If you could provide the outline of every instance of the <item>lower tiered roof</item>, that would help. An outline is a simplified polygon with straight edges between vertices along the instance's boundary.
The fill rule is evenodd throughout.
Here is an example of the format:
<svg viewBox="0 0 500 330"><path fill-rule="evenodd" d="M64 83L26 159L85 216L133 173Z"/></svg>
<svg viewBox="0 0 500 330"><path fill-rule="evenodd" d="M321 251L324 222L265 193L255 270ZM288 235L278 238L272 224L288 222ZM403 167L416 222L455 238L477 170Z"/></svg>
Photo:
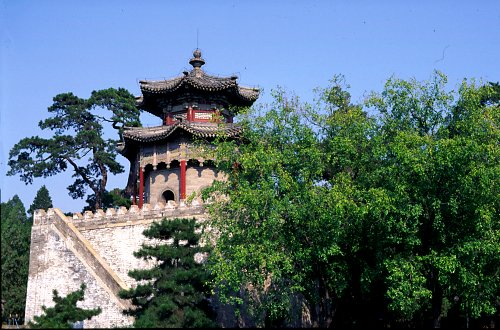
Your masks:
<svg viewBox="0 0 500 330"><path fill-rule="evenodd" d="M178 121L171 125L166 125L142 128L134 127L125 127L123 133L124 140L130 140L138 142L150 142L159 141L165 139L177 131L182 130L190 133L195 136L203 138L213 138L218 136L235 137L241 133L241 126L235 124L227 123L220 124L216 123L205 123L182 121Z"/></svg>

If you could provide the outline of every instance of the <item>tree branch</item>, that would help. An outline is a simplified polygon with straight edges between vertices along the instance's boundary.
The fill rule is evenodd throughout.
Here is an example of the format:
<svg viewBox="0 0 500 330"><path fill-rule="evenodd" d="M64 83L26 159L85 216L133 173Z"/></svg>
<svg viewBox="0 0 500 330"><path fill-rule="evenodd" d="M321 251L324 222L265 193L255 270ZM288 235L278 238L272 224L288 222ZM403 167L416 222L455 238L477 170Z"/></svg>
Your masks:
<svg viewBox="0 0 500 330"><path fill-rule="evenodd" d="M75 171L89 186L95 194L98 194L98 190L93 183L86 174L81 171L79 166L70 158L66 156L63 158L66 159L73 167Z"/></svg>

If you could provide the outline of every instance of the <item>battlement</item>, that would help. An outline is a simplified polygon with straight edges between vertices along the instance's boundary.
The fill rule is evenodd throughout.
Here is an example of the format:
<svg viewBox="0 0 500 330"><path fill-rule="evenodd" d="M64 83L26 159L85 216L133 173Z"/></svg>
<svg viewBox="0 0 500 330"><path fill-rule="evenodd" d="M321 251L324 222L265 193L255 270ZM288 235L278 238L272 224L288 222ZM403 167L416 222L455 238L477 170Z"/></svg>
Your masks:
<svg viewBox="0 0 500 330"><path fill-rule="evenodd" d="M163 202L158 202L153 205L145 203L141 209L137 205L133 205L128 209L123 206L116 209L110 208L105 211L99 208L96 212L86 211L83 214L79 212L75 213L71 216L66 216L67 220L72 223L78 228L85 228L91 226L97 226L109 224L133 224L142 221L153 222L151 221L160 220L164 218L199 216L205 214L205 209L204 205L195 200L190 204L183 202L179 204L173 201ZM35 210L34 215L34 226L48 225L54 222L55 216L55 209L50 208L46 211L42 209Z"/></svg>
<svg viewBox="0 0 500 330"><path fill-rule="evenodd" d="M195 200L191 203L161 202L153 204L144 204L142 209L135 205L129 207L111 208L105 211L100 209L95 212L88 211L65 216L59 208L39 209L34 212L34 224L32 228L28 286L27 291L26 316L27 321L42 313L41 305L52 306L52 289L56 289L63 295L75 290L83 283L87 283L86 298L83 304L86 308L94 308L98 306L103 309L103 313L85 322L86 327L126 327L132 325L133 319L123 315L122 310L130 308L130 301L119 298L119 291L136 285L135 280L128 276L128 271L134 269L143 269L151 267L151 261L135 257L134 253L145 243L154 244L155 240L150 240L142 234L153 222L158 222L165 218L195 218L201 222L209 217L205 211L205 205ZM196 261L203 260L206 256L199 254Z"/></svg>

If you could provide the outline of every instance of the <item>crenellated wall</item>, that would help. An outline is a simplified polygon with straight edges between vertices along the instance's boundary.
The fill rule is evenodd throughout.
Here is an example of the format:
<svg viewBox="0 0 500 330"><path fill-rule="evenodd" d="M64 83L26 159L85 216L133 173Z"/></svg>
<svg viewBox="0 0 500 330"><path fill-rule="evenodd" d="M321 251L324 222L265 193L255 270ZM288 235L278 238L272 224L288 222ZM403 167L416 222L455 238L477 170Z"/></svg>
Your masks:
<svg viewBox="0 0 500 330"><path fill-rule="evenodd" d="M86 283L85 300L78 306L86 308L95 308L99 306L103 310L101 314L89 320L84 321L84 328L105 328L129 326L134 320L123 315L122 310L129 307L129 302L118 298L118 291L136 285L135 281L127 275L128 271L137 268L151 267L152 263L134 257L133 252L137 251L144 242L155 243L151 240L147 240L141 233L153 222L168 218L189 218L194 217L200 221L206 219L204 207L195 201L190 205L171 201L167 203L159 202L154 205L146 204L140 210L136 205L129 208L109 209L105 212L101 210L94 212L76 213L69 217L64 215L59 209L39 210L35 211L31 239L29 274L25 318L28 323L34 316L42 314L41 305L49 307L55 305L52 301L52 290L55 289L63 296L78 289L81 283Z"/></svg>

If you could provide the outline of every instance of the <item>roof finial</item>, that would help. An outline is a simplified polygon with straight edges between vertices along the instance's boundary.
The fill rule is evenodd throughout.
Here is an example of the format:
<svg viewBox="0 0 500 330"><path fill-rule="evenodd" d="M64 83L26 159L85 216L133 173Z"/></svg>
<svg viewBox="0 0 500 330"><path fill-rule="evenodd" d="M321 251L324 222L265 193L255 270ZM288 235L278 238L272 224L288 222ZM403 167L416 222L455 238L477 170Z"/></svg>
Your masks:
<svg viewBox="0 0 500 330"><path fill-rule="evenodd" d="M205 62L203 58L201 56L201 51L197 48L193 53L193 57L189 62L195 69L197 68L201 68L201 66L205 64Z"/></svg>

